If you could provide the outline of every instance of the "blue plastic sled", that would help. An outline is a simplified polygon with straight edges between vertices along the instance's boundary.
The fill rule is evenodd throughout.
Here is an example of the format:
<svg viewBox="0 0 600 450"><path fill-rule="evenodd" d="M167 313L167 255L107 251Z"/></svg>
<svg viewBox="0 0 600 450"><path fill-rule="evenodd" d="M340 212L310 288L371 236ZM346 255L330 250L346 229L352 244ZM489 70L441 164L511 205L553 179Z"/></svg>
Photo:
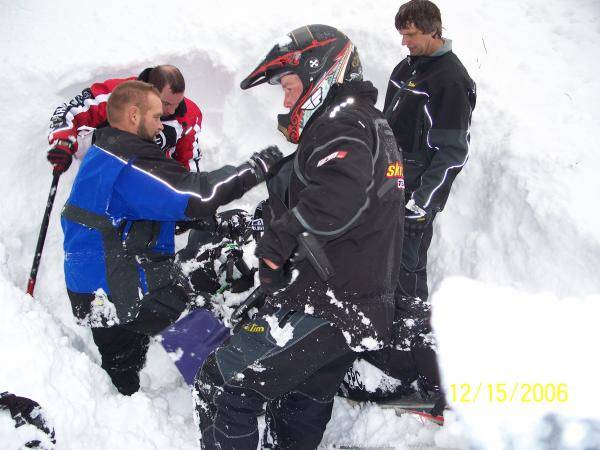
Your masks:
<svg viewBox="0 0 600 450"><path fill-rule="evenodd" d="M210 353L223 343L230 334L230 330L226 327L208 311L204 309L196 309L170 326L161 333L163 346L168 353L174 353L177 357L175 363L187 383L192 386L196 374Z"/></svg>

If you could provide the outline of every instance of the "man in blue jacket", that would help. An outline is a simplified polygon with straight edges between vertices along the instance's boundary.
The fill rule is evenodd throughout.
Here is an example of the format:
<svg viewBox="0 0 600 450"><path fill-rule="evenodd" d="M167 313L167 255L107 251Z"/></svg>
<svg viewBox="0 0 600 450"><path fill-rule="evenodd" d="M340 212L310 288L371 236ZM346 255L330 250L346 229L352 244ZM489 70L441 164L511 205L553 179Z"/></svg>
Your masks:
<svg viewBox="0 0 600 450"><path fill-rule="evenodd" d="M188 301L186 286L178 267L174 263L174 230L176 221L193 220L214 214L218 207L240 197L248 190L263 180L267 170L283 156L276 147L270 147L252 155L248 161L238 167L226 166L212 172L189 172L175 161L167 158L153 140L163 127L160 120L163 110L158 91L151 85L138 81L126 81L114 90L107 104L109 127L98 130L95 143L89 150L76 177L70 196L62 212L65 260L64 268L67 288L74 314L80 323L91 327L94 340L102 357L102 367L107 371L118 390L125 395L131 395L139 389L139 372L144 363L150 336L159 332L177 319Z"/></svg>

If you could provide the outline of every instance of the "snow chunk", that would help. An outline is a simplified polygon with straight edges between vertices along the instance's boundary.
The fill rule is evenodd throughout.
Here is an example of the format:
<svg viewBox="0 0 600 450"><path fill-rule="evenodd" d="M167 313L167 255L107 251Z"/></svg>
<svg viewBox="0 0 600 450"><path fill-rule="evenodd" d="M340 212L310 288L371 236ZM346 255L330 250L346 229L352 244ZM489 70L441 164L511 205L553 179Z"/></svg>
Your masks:
<svg viewBox="0 0 600 450"><path fill-rule="evenodd" d="M342 333L348 345L353 351L358 352L371 351L381 349L383 346L383 342L376 339L372 337L363 337L358 345L353 345L354 339L353 341L351 333L345 330L342 330Z"/></svg>
<svg viewBox="0 0 600 450"><path fill-rule="evenodd" d="M274 338L276 343L279 347L283 347L287 342L293 338L293 327L289 322L284 325L284 327L279 327L279 322L276 316L269 315L264 317L270 327L270 335Z"/></svg>
<svg viewBox="0 0 600 450"><path fill-rule="evenodd" d="M361 340L359 349L360 347L364 350L369 351L376 350L382 348L383 344L382 342L372 337L366 337Z"/></svg>
<svg viewBox="0 0 600 450"><path fill-rule="evenodd" d="M371 320L367 317L365 315L363 312L360 312L358 313L361 318L361 322L366 325L370 325L371 324Z"/></svg>
<svg viewBox="0 0 600 450"><path fill-rule="evenodd" d="M256 372L263 372L267 369L265 367L261 365L259 361L255 361L251 366L248 367L252 370Z"/></svg>
<svg viewBox="0 0 600 450"><path fill-rule="evenodd" d="M347 373L344 380L350 385L360 387L364 389L368 392L374 392L378 389L384 392L394 392L399 385L403 384L400 380L390 377L381 370L363 359L358 359L354 361L352 368Z"/></svg>
<svg viewBox="0 0 600 450"><path fill-rule="evenodd" d="M342 308L344 307L343 303L336 298L335 295L331 289L328 289L326 293L326 294L330 299L330 303L340 308Z"/></svg>
<svg viewBox="0 0 600 450"><path fill-rule="evenodd" d="M101 327L118 325L120 322L118 318L115 305L110 301L106 292L101 287L93 293L95 297L91 305L91 312L79 322L83 325L88 325L92 327Z"/></svg>

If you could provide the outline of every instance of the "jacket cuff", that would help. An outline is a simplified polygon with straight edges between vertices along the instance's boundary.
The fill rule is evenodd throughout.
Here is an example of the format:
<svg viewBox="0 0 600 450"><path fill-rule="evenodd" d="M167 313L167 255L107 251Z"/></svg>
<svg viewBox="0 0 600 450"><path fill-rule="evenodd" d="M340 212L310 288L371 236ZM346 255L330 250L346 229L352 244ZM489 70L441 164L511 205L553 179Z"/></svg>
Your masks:
<svg viewBox="0 0 600 450"><path fill-rule="evenodd" d="M236 168L241 183L243 194L249 190L259 184L259 180L256 175L255 171L248 163L244 163Z"/></svg>
<svg viewBox="0 0 600 450"><path fill-rule="evenodd" d="M74 133L69 130L64 130L49 134L48 139L49 145L56 141L61 140L69 141L72 145L72 153L75 154L78 148L77 137Z"/></svg>

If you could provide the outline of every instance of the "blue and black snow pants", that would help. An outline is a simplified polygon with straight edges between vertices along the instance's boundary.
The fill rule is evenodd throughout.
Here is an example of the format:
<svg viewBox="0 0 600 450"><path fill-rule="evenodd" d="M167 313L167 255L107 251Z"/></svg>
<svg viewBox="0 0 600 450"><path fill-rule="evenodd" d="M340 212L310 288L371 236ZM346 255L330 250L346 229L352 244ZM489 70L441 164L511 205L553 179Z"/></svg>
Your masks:
<svg viewBox="0 0 600 450"><path fill-rule="evenodd" d="M197 416L202 437L201 444L203 449L239 450L256 449L259 442L257 418L264 410L266 404L266 429L261 448L294 449L302 450L314 449L318 446L330 417L335 393L356 355L348 346L341 331L323 319L293 311L264 307L256 317L233 335L209 357L197 375L194 395Z"/></svg>

